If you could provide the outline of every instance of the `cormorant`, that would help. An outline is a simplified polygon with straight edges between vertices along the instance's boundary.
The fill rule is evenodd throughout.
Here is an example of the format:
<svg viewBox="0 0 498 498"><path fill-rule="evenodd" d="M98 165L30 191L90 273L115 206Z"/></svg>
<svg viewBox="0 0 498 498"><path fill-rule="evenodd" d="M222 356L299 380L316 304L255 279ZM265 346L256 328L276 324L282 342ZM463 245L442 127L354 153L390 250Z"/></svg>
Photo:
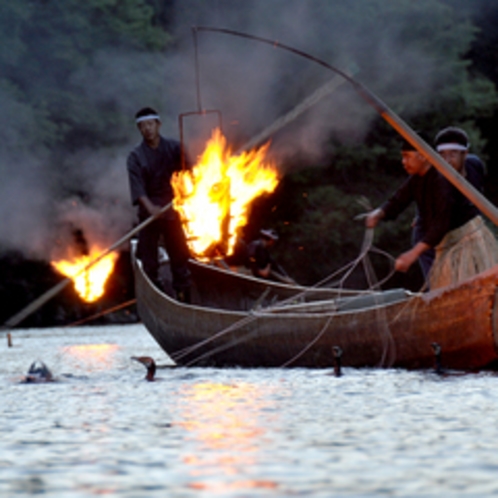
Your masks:
<svg viewBox="0 0 498 498"><path fill-rule="evenodd" d="M338 346L333 346L334 364L334 375L339 378L342 374L341 367L341 359L343 352L342 348Z"/></svg>
<svg viewBox="0 0 498 498"><path fill-rule="evenodd" d="M434 372L438 375L445 377L451 377L462 376L466 375L470 373L479 373L476 371L449 371L443 368L441 358L442 348L439 343L433 342L431 346L433 350L435 359Z"/></svg>
<svg viewBox="0 0 498 498"><path fill-rule="evenodd" d="M435 357L435 364L434 368L435 372L439 375L443 375L443 370L441 360L441 352L442 348L441 347L438 343L435 342L431 344Z"/></svg>
<svg viewBox="0 0 498 498"><path fill-rule="evenodd" d="M147 356L143 356L137 357L134 356L130 358L132 359L139 362L144 365L147 369L147 373L145 379L148 381L154 381L155 379L156 366L155 362L152 358Z"/></svg>
<svg viewBox="0 0 498 498"><path fill-rule="evenodd" d="M54 378L51 372L47 366L43 362L39 361L39 362L36 361L32 363L26 376L23 380L23 382L30 383L35 383L50 382L54 380Z"/></svg>

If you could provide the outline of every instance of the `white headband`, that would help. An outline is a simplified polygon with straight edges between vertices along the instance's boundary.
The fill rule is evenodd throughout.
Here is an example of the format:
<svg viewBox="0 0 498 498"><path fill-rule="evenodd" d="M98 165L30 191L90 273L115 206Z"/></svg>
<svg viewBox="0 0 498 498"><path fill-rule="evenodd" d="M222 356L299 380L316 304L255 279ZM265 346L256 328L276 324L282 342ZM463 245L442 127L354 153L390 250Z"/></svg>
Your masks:
<svg viewBox="0 0 498 498"><path fill-rule="evenodd" d="M450 150L467 151L469 146L465 146L461 144L455 143L445 143L438 145L436 149L438 152L446 150Z"/></svg>
<svg viewBox="0 0 498 498"><path fill-rule="evenodd" d="M137 124L143 121L149 120L156 119L160 121L160 119L159 115L155 114L151 114L143 116L142 116L136 119L136 124Z"/></svg>

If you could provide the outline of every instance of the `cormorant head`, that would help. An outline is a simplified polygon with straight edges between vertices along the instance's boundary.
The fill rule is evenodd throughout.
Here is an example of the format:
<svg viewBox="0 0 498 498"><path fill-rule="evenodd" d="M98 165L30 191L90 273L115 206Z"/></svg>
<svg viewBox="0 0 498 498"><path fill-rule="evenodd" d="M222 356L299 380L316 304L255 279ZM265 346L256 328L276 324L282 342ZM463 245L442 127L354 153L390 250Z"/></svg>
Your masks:
<svg viewBox="0 0 498 498"><path fill-rule="evenodd" d="M130 358L141 363L147 368L147 374L145 378L149 381L153 381L154 379L155 374L156 370L156 366L155 362L152 358L147 356L143 356L137 357L134 356Z"/></svg>
<svg viewBox="0 0 498 498"><path fill-rule="evenodd" d="M338 346L333 346L334 366L334 373L336 377L340 377L342 375L341 366L341 359L343 352L342 348Z"/></svg>
<svg viewBox="0 0 498 498"><path fill-rule="evenodd" d="M51 372L47 366L43 362L39 361L40 362L34 361L31 365L27 374L25 378L25 382L49 382L54 380Z"/></svg>

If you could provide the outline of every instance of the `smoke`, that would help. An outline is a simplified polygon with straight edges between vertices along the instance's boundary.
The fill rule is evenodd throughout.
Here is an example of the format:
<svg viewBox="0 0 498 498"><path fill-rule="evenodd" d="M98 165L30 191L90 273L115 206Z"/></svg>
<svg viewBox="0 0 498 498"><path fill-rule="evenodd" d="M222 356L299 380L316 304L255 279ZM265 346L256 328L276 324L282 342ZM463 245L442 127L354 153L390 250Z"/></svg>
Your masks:
<svg viewBox="0 0 498 498"><path fill-rule="evenodd" d="M133 221L133 212L127 195L128 189L124 165L125 155L121 150L114 159L109 157L109 149L99 155L94 153L80 154L70 158L80 168L80 175L74 175L67 178L64 187L61 181L50 177L49 170L42 160L37 161L28 156L16 155L15 162L2 157L2 163L6 161L15 166L0 186L0 204L3 215L0 221L0 240L2 248L19 250L29 257L48 260L64 256L63 248L69 247L71 231L77 229L82 230L91 245L96 244L102 249L111 244L129 230ZM90 177L86 176L94 169L97 164L101 170ZM79 176L81 181L78 183L75 176Z"/></svg>
<svg viewBox="0 0 498 498"><path fill-rule="evenodd" d="M16 248L31 256L50 260L69 243L72 231L82 230L89 243L110 244L131 228L135 215L130 203L125 164L128 152L140 139L132 118L136 110L146 105L156 107L161 114L163 135L179 138L179 114L201 108L219 110L222 116L223 131L235 148L245 143L281 116L290 111L315 90L336 76L314 63L273 46L216 33L198 32L199 66L199 84L197 88L191 25L223 27L271 39L297 48L355 75L406 118L428 104L431 90L440 87L448 75L442 74L428 44L424 44L414 26L415 15L430 33L434 2L413 2L412 12L381 1L352 2L311 0L251 0L178 0L174 6L175 48L163 54L105 48L94 55L91 62L72 74L63 88L71 88L81 118L99 130L101 141L93 148L53 151L41 145L58 133L42 111L35 112L0 81L0 100L6 125L0 132L1 142L8 145L0 158L0 208L3 214L0 223L0 245L4 248ZM349 84L345 84L307 110L272 136L272 152L279 164L298 155L311 160L323 154L325 143L334 132L346 140L361 140L376 114L355 92ZM184 120L184 133L194 159L215 116L192 115ZM451 9L439 5L451 23ZM25 143L26 134L33 138L31 143Z"/></svg>
<svg viewBox="0 0 498 498"><path fill-rule="evenodd" d="M98 152L83 150L69 157L65 160L78 165L77 174L72 176L65 189L67 194L55 203L55 218L56 222L54 226L57 237L56 243L52 247L52 258L64 257L64 252L71 244L70 236L77 230L81 230L86 241L92 249L93 245L102 250L112 244L130 229L133 219L133 211L129 199L125 164L127 151L120 149L113 150L107 149Z"/></svg>
<svg viewBox="0 0 498 498"><path fill-rule="evenodd" d="M433 28L434 2L423 1L409 9L374 0L362 2L279 0L254 0L250 2L220 0L208 2L187 0L177 3L176 25L183 36L182 59L192 61L193 41L187 35L190 26L213 26L241 31L275 41L275 46L219 33L199 31L198 38L200 89L203 108L223 110L224 131L231 143L242 144L297 105L317 88L334 78L335 74L311 61L278 48L279 43L289 45L350 73L363 82L390 106L401 112L406 119L428 105L433 89L440 87L449 76L441 73L437 60L421 34ZM361 140L377 114L355 91L350 84L345 84L316 104L272 137L272 151L280 164L297 155L313 160L323 155L325 142L335 133L347 140ZM183 79L184 73L177 71L177 75L190 89L194 83ZM452 10L440 6L449 19ZM190 109L195 108L195 100L191 99ZM413 26L414 21L419 21L420 27Z"/></svg>

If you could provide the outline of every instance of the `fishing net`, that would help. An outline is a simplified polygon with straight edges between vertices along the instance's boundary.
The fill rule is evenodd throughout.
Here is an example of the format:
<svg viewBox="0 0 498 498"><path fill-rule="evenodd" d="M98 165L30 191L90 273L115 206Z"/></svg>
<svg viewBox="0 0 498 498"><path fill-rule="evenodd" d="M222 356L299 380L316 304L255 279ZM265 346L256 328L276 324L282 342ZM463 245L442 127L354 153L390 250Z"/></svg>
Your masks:
<svg viewBox="0 0 498 498"><path fill-rule="evenodd" d="M448 233L436 248L436 257L429 276L431 289L435 289L458 283L492 267L498 263L498 244L492 233L485 225L482 217L477 216L462 226Z"/></svg>

